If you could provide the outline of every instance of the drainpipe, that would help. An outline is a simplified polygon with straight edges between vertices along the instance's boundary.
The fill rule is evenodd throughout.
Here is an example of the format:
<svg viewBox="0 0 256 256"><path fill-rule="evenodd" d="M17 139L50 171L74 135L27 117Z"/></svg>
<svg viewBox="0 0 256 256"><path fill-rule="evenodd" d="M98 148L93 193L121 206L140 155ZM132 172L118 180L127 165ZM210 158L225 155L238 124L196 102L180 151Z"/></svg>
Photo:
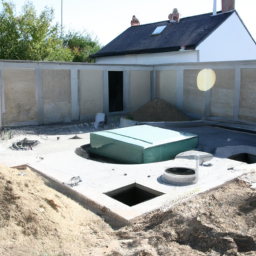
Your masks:
<svg viewBox="0 0 256 256"><path fill-rule="evenodd" d="M214 0L213 5L213 15L216 15L217 13L216 8L217 10L217 0Z"/></svg>

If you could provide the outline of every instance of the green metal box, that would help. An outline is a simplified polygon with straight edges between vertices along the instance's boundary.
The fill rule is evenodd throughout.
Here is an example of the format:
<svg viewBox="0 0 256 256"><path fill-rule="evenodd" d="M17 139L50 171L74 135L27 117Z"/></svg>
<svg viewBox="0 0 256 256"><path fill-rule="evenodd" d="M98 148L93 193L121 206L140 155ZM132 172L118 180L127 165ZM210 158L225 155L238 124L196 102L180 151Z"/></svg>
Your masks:
<svg viewBox="0 0 256 256"><path fill-rule="evenodd" d="M124 163L135 164L150 163L174 159L177 154L196 148L198 145L198 136L194 134L174 131L151 126L145 125L140 125L131 127L90 133L90 152L94 154L106 157Z"/></svg>

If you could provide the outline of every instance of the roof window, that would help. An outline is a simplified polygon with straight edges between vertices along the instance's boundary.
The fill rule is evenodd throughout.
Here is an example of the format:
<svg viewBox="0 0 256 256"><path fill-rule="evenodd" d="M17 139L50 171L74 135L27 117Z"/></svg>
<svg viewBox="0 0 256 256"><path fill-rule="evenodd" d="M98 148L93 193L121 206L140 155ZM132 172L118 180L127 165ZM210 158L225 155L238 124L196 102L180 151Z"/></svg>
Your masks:
<svg viewBox="0 0 256 256"><path fill-rule="evenodd" d="M157 27L151 35L157 35L161 34L164 29L165 29L166 25L165 26L161 26Z"/></svg>

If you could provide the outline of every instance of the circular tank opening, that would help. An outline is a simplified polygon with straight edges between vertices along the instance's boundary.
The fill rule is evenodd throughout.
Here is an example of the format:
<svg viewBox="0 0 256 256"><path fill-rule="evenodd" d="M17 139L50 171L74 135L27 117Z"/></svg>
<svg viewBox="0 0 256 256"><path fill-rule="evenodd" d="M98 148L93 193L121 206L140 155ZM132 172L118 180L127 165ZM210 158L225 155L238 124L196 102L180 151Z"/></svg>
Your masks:
<svg viewBox="0 0 256 256"><path fill-rule="evenodd" d="M195 174L195 170L189 168L179 167L175 167L167 169L166 168L165 172L170 174L181 175L191 175Z"/></svg>
<svg viewBox="0 0 256 256"><path fill-rule="evenodd" d="M173 185L188 185L192 184L197 183L198 179L196 172L194 169L183 167L172 167L165 170L162 176L162 181L165 183Z"/></svg>

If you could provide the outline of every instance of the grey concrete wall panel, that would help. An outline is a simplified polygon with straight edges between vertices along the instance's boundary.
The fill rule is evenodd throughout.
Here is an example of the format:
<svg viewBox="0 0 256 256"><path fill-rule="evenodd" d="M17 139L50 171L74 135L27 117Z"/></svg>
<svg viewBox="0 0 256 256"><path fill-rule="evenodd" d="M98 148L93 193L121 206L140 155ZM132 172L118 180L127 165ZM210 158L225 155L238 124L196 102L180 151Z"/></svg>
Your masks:
<svg viewBox="0 0 256 256"><path fill-rule="evenodd" d="M80 70L79 87L80 93L80 120L83 121L94 121L95 119L95 115L98 113L102 113L103 111L103 71L99 70Z"/></svg>
<svg viewBox="0 0 256 256"><path fill-rule="evenodd" d="M156 71L154 70L150 72L150 78L151 94L151 100L155 99L156 97L156 89L157 91L156 86Z"/></svg>
<svg viewBox="0 0 256 256"><path fill-rule="evenodd" d="M79 96L78 79L78 71L76 68L72 68L71 71L71 117L72 121L76 121L79 120Z"/></svg>
<svg viewBox="0 0 256 256"><path fill-rule="evenodd" d="M35 70L36 84L36 94L37 112L37 123L39 124L43 124L44 122L44 115L43 92L42 72L43 71L39 68L36 68Z"/></svg>
<svg viewBox="0 0 256 256"><path fill-rule="evenodd" d="M42 75L43 73L43 92L44 114L44 123L70 122L71 120L71 74L70 70L48 70L44 69Z"/></svg>
<svg viewBox="0 0 256 256"><path fill-rule="evenodd" d="M177 89L176 87L177 81L177 71L175 70L169 70L167 71L157 71L156 74L156 96L159 98L163 99L172 104L175 106L176 106L177 101L177 97L176 93Z"/></svg>
<svg viewBox="0 0 256 256"><path fill-rule="evenodd" d="M216 75L216 82L214 86L212 87L211 92L211 116L216 117L218 117L233 118L234 114L234 95L235 73L235 69L224 69L222 70L214 70Z"/></svg>
<svg viewBox="0 0 256 256"><path fill-rule="evenodd" d="M254 68L252 69L242 69L241 76L241 87L240 102L239 119L245 121L247 121L256 122L256 110L255 112L256 106L256 69Z"/></svg>
<svg viewBox="0 0 256 256"><path fill-rule="evenodd" d="M205 92L199 90L197 86L197 77L200 70L184 70L184 92L183 105L183 109L185 112L193 114L197 116L204 116L205 112Z"/></svg>
<svg viewBox="0 0 256 256"><path fill-rule="evenodd" d="M130 112L133 112L140 107L151 100L151 85L150 80L151 74L150 76L150 71L131 71L130 74Z"/></svg>
<svg viewBox="0 0 256 256"><path fill-rule="evenodd" d="M35 77L35 73L34 69L4 69L4 86L5 108L5 125L16 124L20 122L24 123L33 121L37 121L37 115L36 94Z"/></svg>
<svg viewBox="0 0 256 256"><path fill-rule="evenodd" d="M178 68L177 72L176 89L176 107L180 109L181 110L183 110L184 106L183 102L184 98L184 70L180 68Z"/></svg>

